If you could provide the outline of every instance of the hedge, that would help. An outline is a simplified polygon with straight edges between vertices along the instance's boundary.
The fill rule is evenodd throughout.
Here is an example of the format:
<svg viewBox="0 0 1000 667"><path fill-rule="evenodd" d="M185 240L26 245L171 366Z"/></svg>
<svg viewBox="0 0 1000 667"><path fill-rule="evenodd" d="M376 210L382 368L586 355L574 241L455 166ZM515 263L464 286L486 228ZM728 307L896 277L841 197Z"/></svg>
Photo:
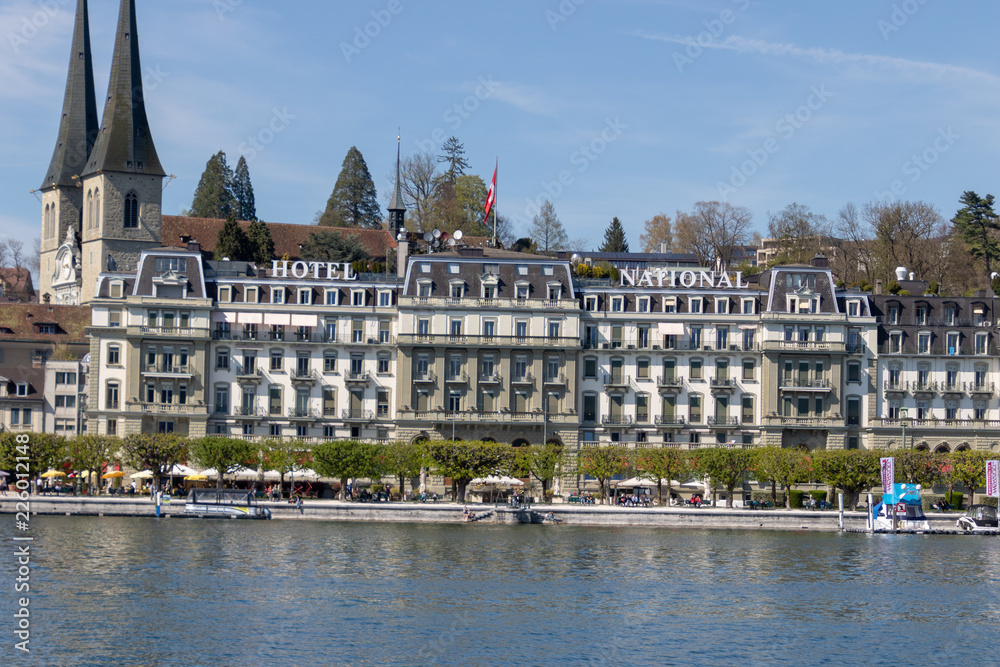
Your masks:
<svg viewBox="0 0 1000 667"><path fill-rule="evenodd" d="M805 492L801 490L792 489L789 491L790 497L790 507L794 509L795 508L803 508L803 499Z"/></svg>
<svg viewBox="0 0 1000 667"><path fill-rule="evenodd" d="M945 498L949 505L951 505L954 510L963 510L963 503L964 493L953 491L945 494Z"/></svg>

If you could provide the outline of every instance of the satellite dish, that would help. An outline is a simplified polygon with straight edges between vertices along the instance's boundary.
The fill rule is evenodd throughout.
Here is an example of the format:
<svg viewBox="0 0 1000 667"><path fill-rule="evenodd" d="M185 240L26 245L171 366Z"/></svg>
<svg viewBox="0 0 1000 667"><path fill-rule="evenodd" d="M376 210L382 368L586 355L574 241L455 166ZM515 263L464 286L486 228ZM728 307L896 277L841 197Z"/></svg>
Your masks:
<svg viewBox="0 0 1000 667"><path fill-rule="evenodd" d="M430 232L425 232L423 236L425 242L431 242L434 237L433 236Z"/></svg>
<svg viewBox="0 0 1000 667"><path fill-rule="evenodd" d="M434 229L432 233L434 238L436 239L440 239L441 235L441 231L438 229Z"/></svg>
<svg viewBox="0 0 1000 667"><path fill-rule="evenodd" d="M460 240L462 239L464 234L461 230L456 230L453 235L454 239L456 240Z"/></svg>
<svg viewBox="0 0 1000 667"><path fill-rule="evenodd" d="M458 244L457 243L456 239L452 238L448 239L447 243L450 247L454 247Z"/></svg>

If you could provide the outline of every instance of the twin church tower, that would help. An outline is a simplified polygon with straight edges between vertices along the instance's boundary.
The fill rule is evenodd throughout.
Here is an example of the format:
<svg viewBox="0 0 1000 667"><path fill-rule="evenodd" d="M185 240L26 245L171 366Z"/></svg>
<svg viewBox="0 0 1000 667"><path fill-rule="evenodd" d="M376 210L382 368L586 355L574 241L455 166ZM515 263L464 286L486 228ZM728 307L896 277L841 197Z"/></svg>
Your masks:
<svg viewBox="0 0 1000 667"><path fill-rule="evenodd" d="M94 297L97 276L104 271L134 270L141 250L161 245L161 207L164 172L157 155L145 111L135 8L135 0L121 0L110 78L103 115L99 120L94 85L87 0L78 0L65 96L56 146L41 189L42 210L40 294L49 295L53 303L72 305L86 303Z"/></svg>

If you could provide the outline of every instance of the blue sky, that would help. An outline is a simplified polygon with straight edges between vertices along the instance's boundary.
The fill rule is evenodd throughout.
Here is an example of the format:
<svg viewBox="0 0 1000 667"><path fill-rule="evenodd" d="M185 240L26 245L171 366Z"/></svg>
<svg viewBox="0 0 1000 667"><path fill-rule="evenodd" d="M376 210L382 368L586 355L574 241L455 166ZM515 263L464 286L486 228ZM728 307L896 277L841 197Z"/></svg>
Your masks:
<svg viewBox="0 0 1000 667"><path fill-rule="evenodd" d="M165 170L177 176L164 191L164 213L177 214L189 205L206 160L221 148L234 166L242 151L249 160L259 216L268 221L307 224L324 207L349 146L356 145L365 156L383 204L388 201L398 126L404 152L437 149L450 134L464 142L472 171L487 180L499 156L499 207L523 232L537 202L550 198L570 235L596 247L612 216L620 217L636 250L643 221L660 212L687 210L698 200L724 199L753 210L755 229L766 230L767 214L796 201L832 218L843 205L888 197L929 201L950 219L963 190L997 193L996 157L1000 154L1000 81L995 34L1000 3L984 0L840 0L833 2L730 0L520 0L430 3L402 0L264 2L260 0L137 0L139 29L151 129ZM37 237L41 206L29 191L39 186L54 146L66 74L75 0L6 0L0 8L0 85L4 91L0 161L0 236ZM90 0L90 16L98 100L106 93L118 1Z"/></svg>

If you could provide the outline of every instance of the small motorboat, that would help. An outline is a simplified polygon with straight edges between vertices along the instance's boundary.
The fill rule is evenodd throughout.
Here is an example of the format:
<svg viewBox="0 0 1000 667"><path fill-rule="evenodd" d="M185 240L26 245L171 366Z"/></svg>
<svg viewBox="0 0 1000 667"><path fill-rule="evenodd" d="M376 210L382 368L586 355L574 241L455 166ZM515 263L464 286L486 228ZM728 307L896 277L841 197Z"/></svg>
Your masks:
<svg viewBox="0 0 1000 667"><path fill-rule="evenodd" d="M258 506L252 492L247 490L205 488L207 489L192 489L187 497L183 516L207 518L270 519L272 514L268 508Z"/></svg>
<svg viewBox="0 0 1000 667"><path fill-rule="evenodd" d="M970 506L966 513L956 521L957 528L966 532L980 532L990 530L996 530L998 527L998 513L997 508L987 505L978 504Z"/></svg>
<svg viewBox="0 0 1000 667"><path fill-rule="evenodd" d="M921 485L895 483L883 496L881 501L872 508L869 519L872 523L870 527L876 532L891 532L895 530L912 531L929 531L930 527L922 508L921 491Z"/></svg>

